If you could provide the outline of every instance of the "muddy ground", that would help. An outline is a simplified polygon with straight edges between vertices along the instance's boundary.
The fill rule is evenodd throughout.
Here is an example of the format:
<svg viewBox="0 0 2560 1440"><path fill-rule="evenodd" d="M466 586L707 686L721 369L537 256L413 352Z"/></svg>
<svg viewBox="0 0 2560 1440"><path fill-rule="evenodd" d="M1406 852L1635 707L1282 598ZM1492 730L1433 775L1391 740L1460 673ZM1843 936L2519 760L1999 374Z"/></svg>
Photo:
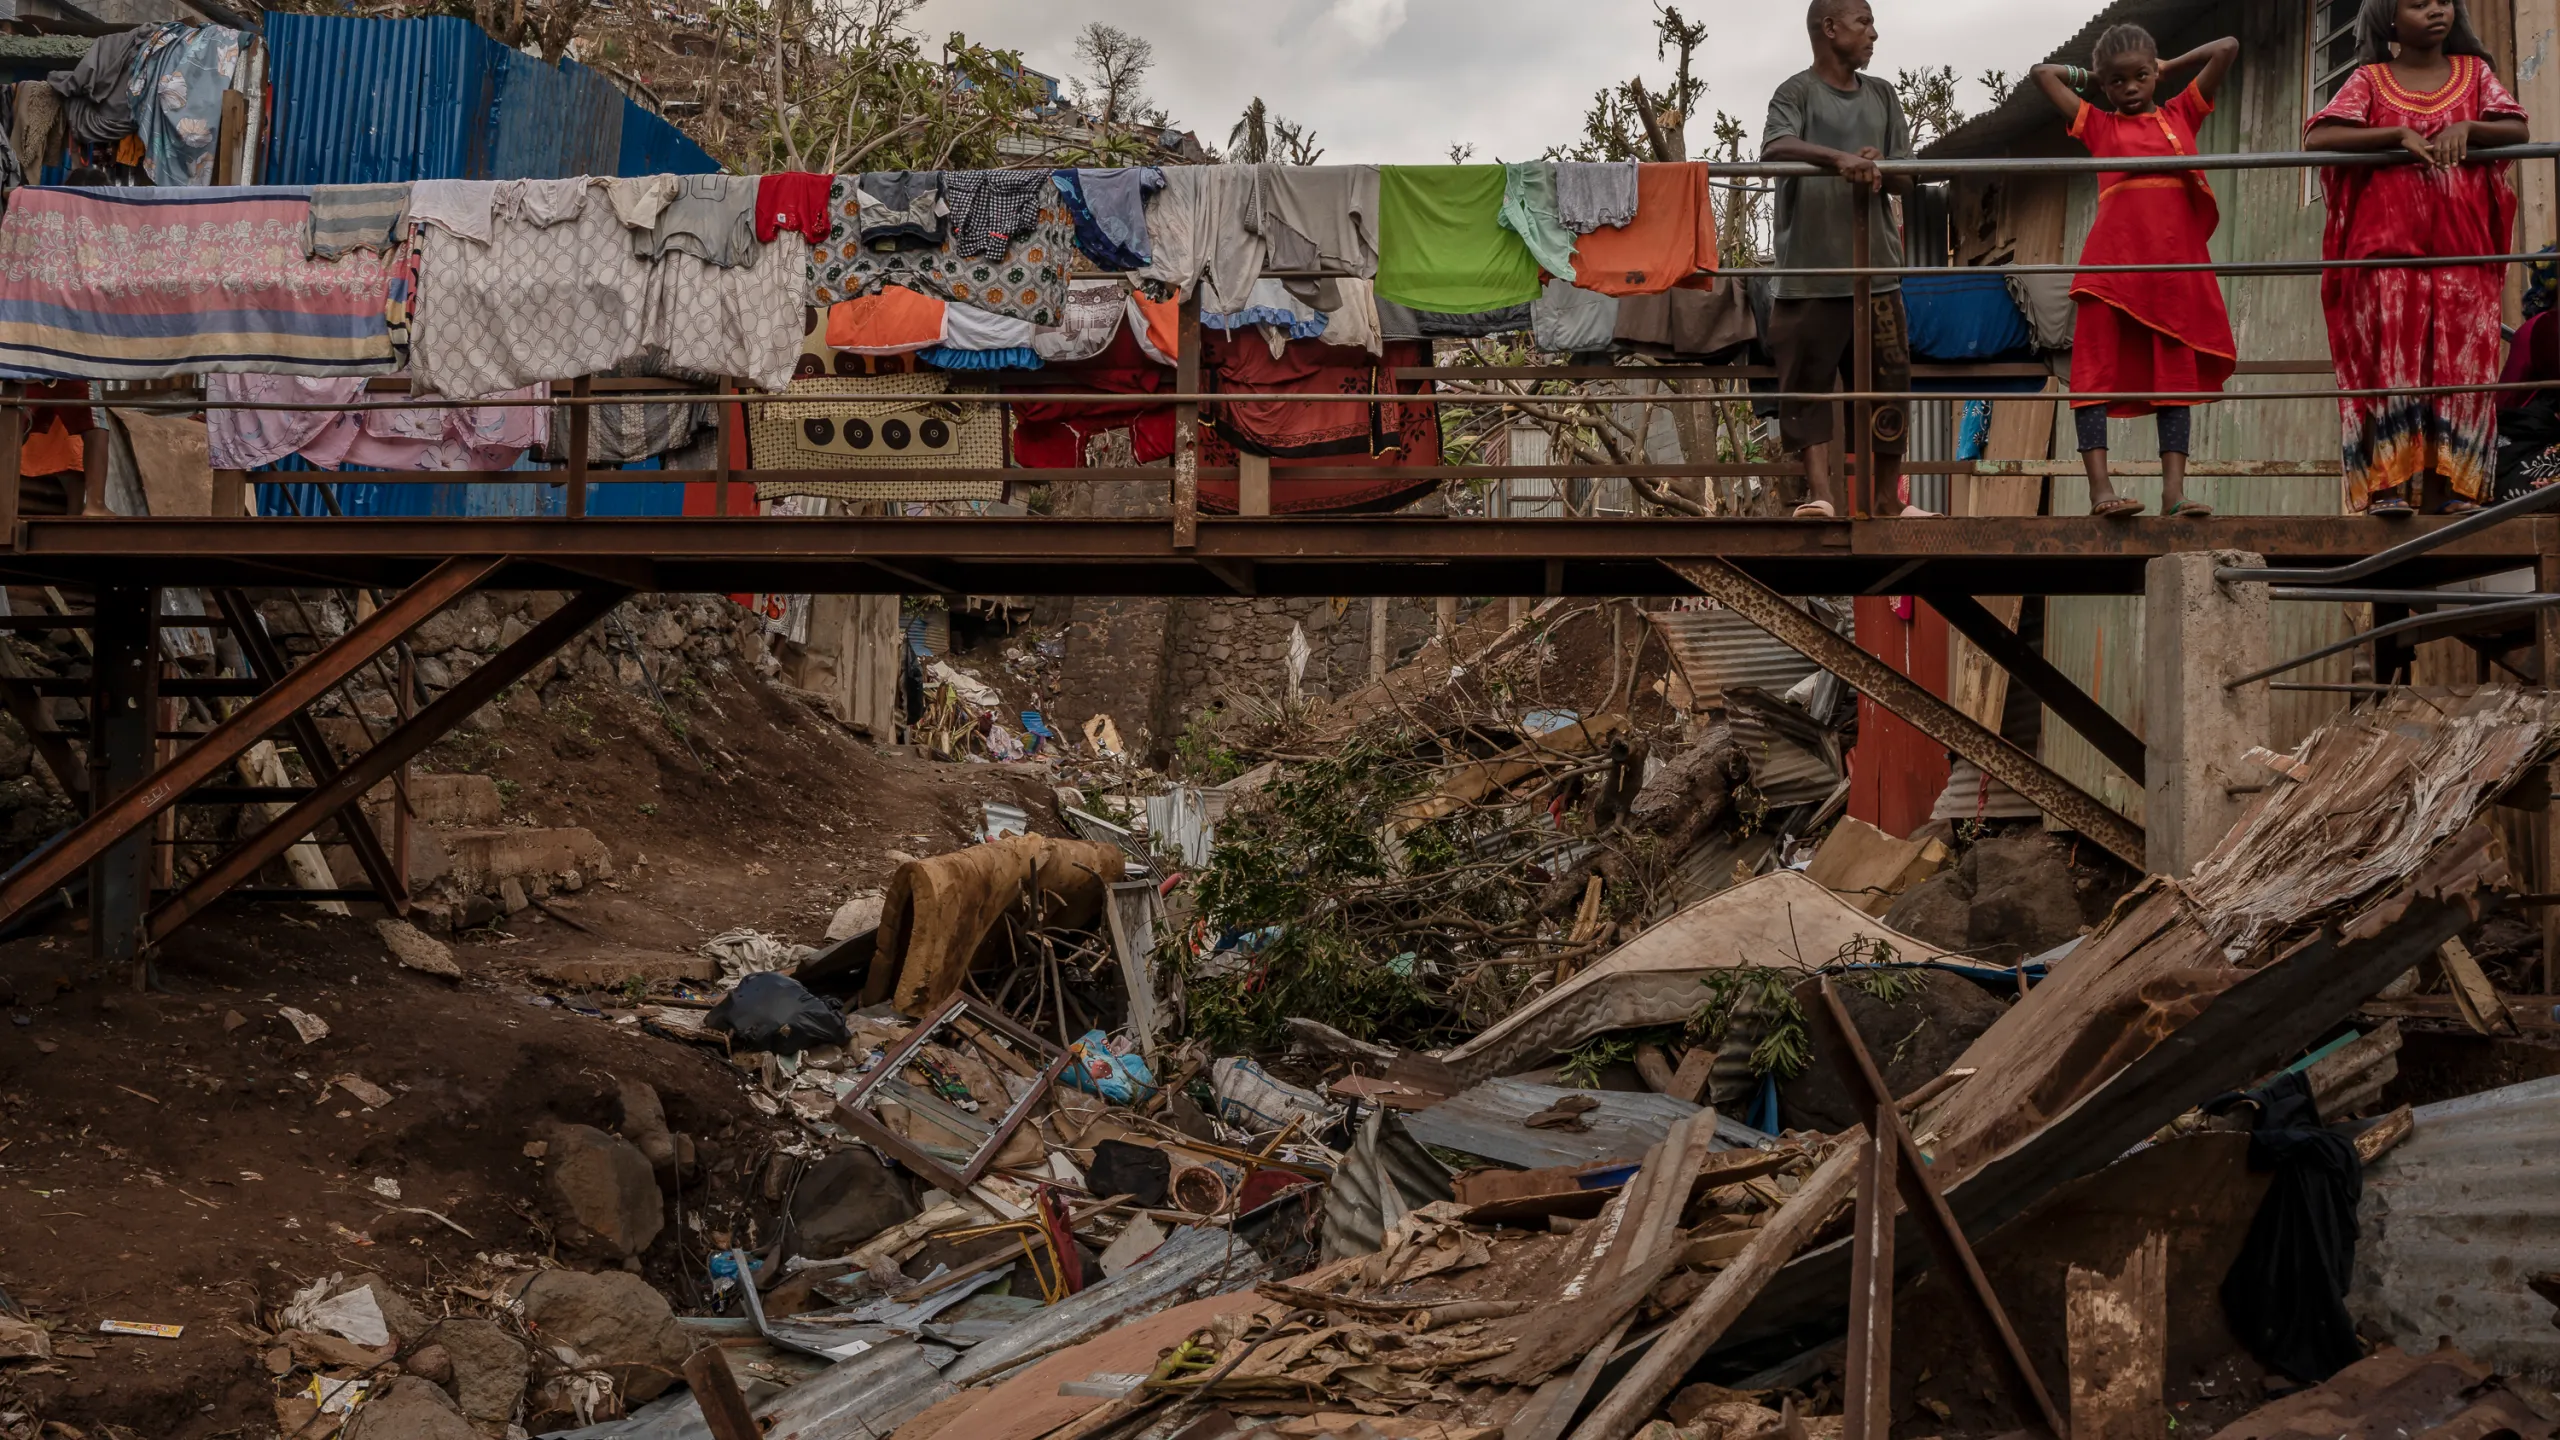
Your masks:
<svg viewBox="0 0 2560 1440"><path fill-rule="evenodd" d="M682 1307L696 1295L713 1245L771 1233L762 1180L774 1152L802 1137L752 1108L747 1075L714 1050L653 1036L622 1017L624 987L551 985L534 972L561 959L679 957L719 930L745 925L813 944L847 895L886 882L896 853L935 854L972 841L982 800L1003 799L1055 818L1047 778L1028 767L936 764L869 746L780 689L733 674L678 702L681 734L644 701L604 687L574 685L500 706L496 724L449 739L422 770L476 770L499 778L511 823L588 826L612 848L616 873L568 901L584 931L531 910L450 940L467 977L458 985L396 967L366 919L316 915L307 907L227 907L179 933L159 953L153 990L92 972L77 921L0 947L0 1194L0 1289L65 1342L53 1364L0 1368L0 1406L76 1426L89 1435L191 1440L272 1434L273 1405L252 1330L300 1285L332 1273L380 1272L430 1311L551 1250L538 1206L539 1162L523 1154L531 1129L548 1118L612 1128L620 1081L638 1077L659 1089L671 1128L697 1137L702 1177L645 1260L648 1277ZM178 1340L99 1336L107 1319L184 1325ZM394 1097L371 1109L331 1081L351 1073ZM280 1012L289 1007L322 1019L330 1033L307 1044Z"/></svg>

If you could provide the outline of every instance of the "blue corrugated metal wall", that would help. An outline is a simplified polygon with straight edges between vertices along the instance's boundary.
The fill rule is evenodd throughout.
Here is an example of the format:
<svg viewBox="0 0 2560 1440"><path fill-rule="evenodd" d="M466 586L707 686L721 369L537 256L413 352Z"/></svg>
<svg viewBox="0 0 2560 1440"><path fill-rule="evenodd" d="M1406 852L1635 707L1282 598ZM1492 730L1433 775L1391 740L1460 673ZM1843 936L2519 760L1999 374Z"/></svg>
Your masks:
<svg viewBox="0 0 2560 1440"><path fill-rule="evenodd" d="M555 67L499 44L468 20L457 17L387 20L267 12L269 131L262 182L283 185L716 172L722 167L671 124L630 101L600 73L573 61ZM337 483L336 498L349 516L561 514L562 492L545 485L384 485ZM614 485L591 491L591 514L680 515L681 485ZM327 514L316 484L261 485L261 512ZM309 469L293 456L278 471Z"/></svg>
<svg viewBox="0 0 2560 1440"><path fill-rule="evenodd" d="M468 19L450 16L395 20L267 12L269 131L262 182L270 184L378 183L425 179L548 178L584 174L713 173L722 167L672 126L630 101L599 72L570 60L554 67L497 43Z"/></svg>

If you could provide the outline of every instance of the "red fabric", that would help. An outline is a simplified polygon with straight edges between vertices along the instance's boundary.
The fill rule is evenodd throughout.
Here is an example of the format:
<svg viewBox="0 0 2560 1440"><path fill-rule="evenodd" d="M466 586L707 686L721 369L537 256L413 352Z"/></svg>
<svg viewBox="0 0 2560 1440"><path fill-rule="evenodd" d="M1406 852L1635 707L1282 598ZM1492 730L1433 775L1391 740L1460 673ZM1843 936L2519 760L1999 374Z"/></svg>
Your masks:
<svg viewBox="0 0 2560 1440"><path fill-rule="evenodd" d="M2500 371L2504 267L2416 270L2327 271L2321 288L2340 387L2384 390L2493 383ZM2506 253L2519 209L2509 165L2468 164L2447 171L2423 164L2323 171L2328 207L2323 258L2348 259ZM2341 401L2349 507L2362 512L2375 496L2433 472L2451 492L2471 501L2487 500L2496 466L2496 395L2476 394ZM2486 119L2525 119L2525 112L2479 57L2456 56L2447 86L2429 95L2412 92L2398 82L2388 65L2363 66L2311 123L2334 122L2369 128L2409 127L2431 136L2453 124Z"/></svg>
<svg viewBox="0 0 2560 1440"><path fill-rule="evenodd" d="M93 427L93 412L90 408L64 406L24 411L27 429L22 441L21 474L28 476L83 472L85 468L85 436ZM90 384L85 380L26 384L25 398L86 401L91 398Z"/></svg>
<svg viewBox="0 0 2560 1440"><path fill-rule="evenodd" d="M1135 403L1105 406L1028 403L1011 405L1013 464L1028 469L1083 469L1087 445L1094 436L1123 428L1131 429L1135 463L1146 464L1169 458L1174 450L1174 417L1170 406ZM1050 365L1042 374L1039 388L1052 393L1083 392L1141 395L1163 392L1172 385L1172 371L1146 358L1129 327L1124 326L1102 353L1082 362Z"/></svg>
<svg viewBox="0 0 2560 1440"><path fill-rule="evenodd" d="M1863 695L1859 702L1859 738L1849 757L1851 786L1849 813L1895 837L1906 837L1927 824L1951 772L1944 747ZM1916 604L1909 620L1896 615L1894 597L1859 597L1855 603L1856 643L1942 699L1948 691L1949 633L1943 618L1925 604Z"/></svg>
<svg viewBox="0 0 2560 1440"><path fill-rule="evenodd" d="M1578 286L1601 293L1626 296L1665 292L1719 266L1714 196L1704 162L1642 164L1638 169L1639 208L1636 219L1626 227L1603 228L1579 239L1573 260Z"/></svg>
<svg viewBox="0 0 2560 1440"><path fill-rule="evenodd" d="M684 485L683 514L689 517L719 517L720 486L715 482L694 482ZM749 469L744 408L741 404L725 405L731 421L729 466L734 470ZM732 481L729 487L728 517L754 517L758 512L757 486L750 482ZM732 596L738 603L748 604L750 596Z"/></svg>
<svg viewBox="0 0 2560 1440"><path fill-rule="evenodd" d="M2525 320L2513 339L2506 365L2500 376L2501 383L2516 384L2532 381L2560 380L2560 312L2547 311ZM2517 408L2530 403L2545 392L2526 389L2506 392L2499 397L2499 409L2504 410Z"/></svg>
<svg viewBox="0 0 2560 1440"><path fill-rule="evenodd" d="M2210 272L2176 274L2082 274L2072 289L2080 303L2071 381L2076 392L2099 393L2151 390L2220 391L2236 365L2236 345L2220 284ZM2210 262L2209 244L2219 222L2218 202L2203 174L2141 175L2107 172L2099 176L2100 200L2081 263L2095 265ZM2115 115L2084 104L2071 130L2096 157L2144 157L2199 154L2196 131L2214 107L2191 89L2144 116ZM2135 418L2157 408L2146 402L2109 404L2110 415Z"/></svg>
<svg viewBox="0 0 2560 1440"><path fill-rule="evenodd" d="M1232 405L1216 407L1202 434L1201 465L1219 470L1237 465L1238 439L1273 458L1273 511L1280 514L1381 512L1398 508L1439 483L1431 479L1292 480L1290 470L1360 466L1433 467L1442 461L1438 407L1390 402L1374 405L1348 401L1335 405ZM1387 382L1394 369L1429 367L1432 353L1428 342L1387 342L1380 357L1314 340L1292 341L1276 363L1257 331L1234 337L1208 336L1204 382L1219 390L1282 393L1331 390L1347 393L1428 393L1431 381ZM1203 480L1198 488L1202 509L1220 513L1236 512L1239 482Z"/></svg>
<svg viewBox="0 0 2560 1440"><path fill-rule="evenodd" d="M759 240L768 243L784 230L797 230L813 244L826 240L832 221L828 205L832 176L800 172L763 174L758 185L755 225Z"/></svg>

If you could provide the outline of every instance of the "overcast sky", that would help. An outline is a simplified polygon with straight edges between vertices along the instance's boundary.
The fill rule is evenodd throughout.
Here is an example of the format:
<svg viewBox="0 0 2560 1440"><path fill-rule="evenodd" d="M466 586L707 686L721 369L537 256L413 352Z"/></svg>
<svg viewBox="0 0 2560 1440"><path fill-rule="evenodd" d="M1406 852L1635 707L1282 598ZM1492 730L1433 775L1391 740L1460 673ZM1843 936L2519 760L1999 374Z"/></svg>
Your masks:
<svg viewBox="0 0 2560 1440"><path fill-rule="evenodd" d="M1594 90L1641 74L1654 81L1669 72L1653 55L1652 0L1042 0L928 0L919 27L936 42L955 29L977 42L1022 51L1031 66L1065 78L1078 72L1073 39L1088 21L1101 20L1151 39L1158 54L1148 93L1181 125L1221 148L1248 99L1258 94L1280 115L1315 127L1329 162L1419 163L1445 159L1452 143L1473 143L1476 161L1528 159L1577 136ZM1881 0L1875 72L1890 78L1900 69L1951 64L1966 81L1960 102L1969 113L1989 107L1973 76L1995 66L2017 74L2069 38L2103 7L2100 0ZM1710 86L1690 135L1694 151L1706 149L1717 109L1733 112L1757 135L1772 87L1808 63L1802 0L1692 0L1683 14L1711 26L1702 57Z"/></svg>

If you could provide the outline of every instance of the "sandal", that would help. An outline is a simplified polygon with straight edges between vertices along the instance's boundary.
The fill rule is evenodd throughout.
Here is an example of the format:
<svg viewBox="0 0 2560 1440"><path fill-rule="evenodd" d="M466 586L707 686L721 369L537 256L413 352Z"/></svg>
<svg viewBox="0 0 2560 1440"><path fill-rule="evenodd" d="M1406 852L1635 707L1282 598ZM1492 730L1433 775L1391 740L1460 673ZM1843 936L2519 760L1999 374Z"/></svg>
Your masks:
<svg viewBox="0 0 2560 1440"><path fill-rule="evenodd" d="M2416 513L2403 492L2398 489L2376 495L2369 501L2366 513L2369 517L2393 519L2411 517Z"/></svg>
<svg viewBox="0 0 2560 1440"><path fill-rule="evenodd" d="M2215 514L2214 508L2203 502L2192 499L2185 499L2169 513L2177 517L2197 519L2210 518Z"/></svg>
<svg viewBox="0 0 2560 1440"><path fill-rule="evenodd" d="M1916 505L1906 505L1897 518L1908 520L1912 519L1933 518L1945 518L1937 512L1930 511Z"/></svg>
<svg viewBox="0 0 2560 1440"><path fill-rule="evenodd" d="M2093 506L2092 515L2101 518L2129 518L2141 514L2147 508L2142 501L2130 497L2120 496L2103 504Z"/></svg>
<svg viewBox="0 0 2560 1440"><path fill-rule="evenodd" d="M2478 503L2465 500L2456 500L2445 503L2436 513L2445 516L2456 516L2475 513L2482 508Z"/></svg>
<svg viewBox="0 0 2560 1440"><path fill-rule="evenodd" d="M1821 520L1832 520L1837 518L1836 510L1829 502L1821 500L1811 500L1798 505L1793 513L1793 518L1800 520L1816 519Z"/></svg>

